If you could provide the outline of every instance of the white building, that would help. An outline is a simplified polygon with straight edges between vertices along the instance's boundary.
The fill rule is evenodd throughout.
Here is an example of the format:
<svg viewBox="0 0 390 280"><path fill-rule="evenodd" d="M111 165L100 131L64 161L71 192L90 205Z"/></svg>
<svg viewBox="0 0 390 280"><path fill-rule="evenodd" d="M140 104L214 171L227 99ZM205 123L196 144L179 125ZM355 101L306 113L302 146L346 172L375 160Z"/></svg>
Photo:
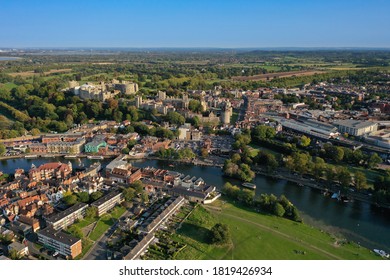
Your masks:
<svg viewBox="0 0 390 280"><path fill-rule="evenodd" d="M372 132L377 131L378 127L378 124L374 122L367 121L351 120L338 120L333 123L333 124L337 126L340 133L347 133L350 135L356 136L360 136L371 133Z"/></svg>

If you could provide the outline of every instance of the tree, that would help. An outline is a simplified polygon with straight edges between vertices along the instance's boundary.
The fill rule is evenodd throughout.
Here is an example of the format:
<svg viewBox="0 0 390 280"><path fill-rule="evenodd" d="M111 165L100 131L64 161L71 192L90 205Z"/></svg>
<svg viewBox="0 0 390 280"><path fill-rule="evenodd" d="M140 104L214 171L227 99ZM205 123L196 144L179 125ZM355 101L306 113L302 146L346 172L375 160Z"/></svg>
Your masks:
<svg viewBox="0 0 390 280"><path fill-rule="evenodd" d="M144 203L148 203L149 202L149 198L148 193L144 191L144 192L141 193L141 199Z"/></svg>
<svg viewBox="0 0 390 280"><path fill-rule="evenodd" d="M185 120L185 118L180 114L176 112L171 111L169 112L168 112L165 118L168 121L173 124L181 125L184 124Z"/></svg>
<svg viewBox="0 0 390 280"><path fill-rule="evenodd" d="M4 153L5 155L6 149L3 143L0 143L0 155L1 157Z"/></svg>
<svg viewBox="0 0 390 280"><path fill-rule="evenodd" d="M249 165L245 164L240 164L237 174L237 176L240 180L248 182L252 181L252 180L255 176L255 174L251 169Z"/></svg>
<svg viewBox="0 0 390 280"><path fill-rule="evenodd" d="M141 193L143 191L144 187L143 183L139 180L138 180L134 181L134 182L130 184L130 187L134 189L136 194Z"/></svg>
<svg viewBox="0 0 390 280"><path fill-rule="evenodd" d="M228 183L225 183L222 189L222 192L227 196L233 199L237 199L239 195L240 191L240 188L234 185L234 187L231 183L227 182Z"/></svg>
<svg viewBox="0 0 390 280"><path fill-rule="evenodd" d="M36 136L40 135L40 133L41 133L39 129L35 128L33 128L32 130L31 128L31 132L30 130L31 135Z"/></svg>
<svg viewBox="0 0 390 280"><path fill-rule="evenodd" d="M355 185L358 190L364 189L367 188L367 182L365 174L363 172L357 171L359 172L356 172L354 177L355 181Z"/></svg>
<svg viewBox="0 0 390 280"><path fill-rule="evenodd" d="M77 194L78 198L79 201L84 203L88 203L90 198L88 192L81 192Z"/></svg>
<svg viewBox="0 0 390 280"><path fill-rule="evenodd" d="M329 166L325 168L325 173L326 179L329 185L333 184L333 181L336 179L337 175L337 174L332 166Z"/></svg>
<svg viewBox="0 0 390 280"><path fill-rule="evenodd" d="M311 163L311 157L309 154L303 153L295 153L293 154L294 166L294 170L302 174L307 172L309 168L309 163Z"/></svg>
<svg viewBox="0 0 390 280"><path fill-rule="evenodd" d="M379 154L375 153L372 153L369 158L367 164L369 168L373 168L377 167L378 164L382 163L382 158L377 155Z"/></svg>
<svg viewBox="0 0 390 280"><path fill-rule="evenodd" d="M262 125L258 125L260 126L255 127L252 132L252 138L257 141L263 141L261 140L271 139L275 137L276 133L275 129L269 126Z"/></svg>
<svg viewBox="0 0 390 280"><path fill-rule="evenodd" d="M71 195L67 195L62 198L63 202L68 206L71 206L77 203L78 199L78 197L76 195L70 194Z"/></svg>
<svg viewBox="0 0 390 280"><path fill-rule="evenodd" d="M103 196L103 193L99 191L95 191L97 192L93 192L90 196L92 201L95 201Z"/></svg>
<svg viewBox="0 0 390 280"><path fill-rule="evenodd" d="M9 252L9 258L13 260L21 260L22 258L21 254L14 249L11 249Z"/></svg>
<svg viewBox="0 0 390 280"><path fill-rule="evenodd" d="M3 245L8 245L12 243L13 238L11 234L0 234L0 243L5 244Z"/></svg>
<svg viewBox="0 0 390 280"><path fill-rule="evenodd" d="M234 177L234 176L237 172L239 168L237 164L236 164L230 160L226 160L224 163L223 170L224 174L230 177Z"/></svg>
<svg viewBox="0 0 390 280"><path fill-rule="evenodd" d="M300 140L300 145L303 147L308 147L310 145L311 141L312 140L308 137L304 135L303 135Z"/></svg>
<svg viewBox="0 0 390 280"><path fill-rule="evenodd" d="M209 153L207 149L206 148L202 148L201 151L201 156L204 158L208 157Z"/></svg>
<svg viewBox="0 0 390 280"><path fill-rule="evenodd" d="M211 228L210 233L210 239L211 243L218 244L220 245L228 243L230 240L230 232L228 227L226 224L218 223Z"/></svg>
<svg viewBox="0 0 390 280"><path fill-rule="evenodd" d="M132 201L135 196L136 190L130 187L125 189L124 189L122 193L125 200L125 201L129 202Z"/></svg>
<svg viewBox="0 0 390 280"><path fill-rule="evenodd" d="M81 239L84 237L82 230L77 226L75 225L73 225L68 228L68 232L72 235ZM87 210L89 209L88 207Z"/></svg>
<svg viewBox="0 0 390 280"><path fill-rule="evenodd" d="M188 107L189 109L190 110L194 112L201 112L202 109L200 101L196 100L190 100L189 103Z"/></svg>
<svg viewBox="0 0 390 280"><path fill-rule="evenodd" d="M239 153L234 153L231 158L231 161L236 164L240 163L241 161L241 157Z"/></svg>
<svg viewBox="0 0 390 280"><path fill-rule="evenodd" d="M89 218L93 218L97 216L98 214L98 209L96 207L92 206L91 206L87 208L86 211L86 217Z"/></svg>
<svg viewBox="0 0 390 280"><path fill-rule="evenodd" d="M273 209L272 210L273 214L279 217L283 217L284 213L285 215L285 210L283 206L282 207L281 203L278 202L273 205Z"/></svg>
<svg viewBox="0 0 390 280"><path fill-rule="evenodd" d="M314 164L312 170L314 176L317 180L321 178L326 170L326 166L325 162L322 158L318 157L316 157L314 161Z"/></svg>
<svg viewBox="0 0 390 280"><path fill-rule="evenodd" d="M182 148L184 149L180 149L177 153L177 158L180 159L192 159L196 158L196 156L194 152L193 152L191 148Z"/></svg>
<svg viewBox="0 0 390 280"><path fill-rule="evenodd" d="M344 156L344 150L340 147L334 147L333 151L332 152L332 156L333 160L335 160L337 162L341 162L343 160Z"/></svg>
<svg viewBox="0 0 390 280"><path fill-rule="evenodd" d="M251 205L253 201L255 195L254 191L247 189L242 189L239 193L239 199L244 203L248 205Z"/></svg>
<svg viewBox="0 0 390 280"><path fill-rule="evenodd" d="M324 145L326 156L338 163L342 161L344 157L344 150L343 148L334 146L329 144L326 144Z"/></svg>
<svg viewBox="0 0 390 280"><path fill-rule="evenodd" d="M337 167L336 169L337 179L340 183L343 188L346 188L350 186L352 179L351 180L351 175L349 171L346 167Z"/></svg>

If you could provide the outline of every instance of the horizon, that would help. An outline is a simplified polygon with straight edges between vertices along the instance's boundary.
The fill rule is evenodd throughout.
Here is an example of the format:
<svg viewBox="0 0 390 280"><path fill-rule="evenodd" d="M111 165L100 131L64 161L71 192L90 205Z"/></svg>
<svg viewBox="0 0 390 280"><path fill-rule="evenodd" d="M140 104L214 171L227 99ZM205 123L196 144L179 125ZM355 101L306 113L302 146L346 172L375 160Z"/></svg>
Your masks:
<svg viewBox="0 0 390 280"><path fill-rule="evenodd" d="M273 1L258 1L243 0L189 1L129 1L119 0L111 1L73 0L57 2L42 0L39 5L30 1L23 0L17 1L3 0L0 12L0 35L8 48L111 48L214 48L233 49L318 48L364 48L385 49L390 48L390 35L387 29L388 10L390 10L390 3L384 0L362 1L341 1L333 0L322 2L304 0L291 2L287 0Z"/></svg>
<svg viewBox="0 0 390 280"><path fill-rule="evenodd" d="M17 50L41 50L48 51L52 50L54 51L58 50L69 51L75 50L82 51L92 51L115 50L135 51L140 50L206 50L247 51L361 51L359 50L368 51L372 50L375 51L390 51L390 47L353 47L355 46L347 47L320 47L322 46L314 47L308 47L296 46L292 47L288 46L272 47L213 47L204 46L192 47L191 46L185 47L177 47L173 46L169 47L162 46L148 47L129 47L125 46L111 47L103 47L105 46L98 47L82 46L78 47L74 46L64 46L52 47L48 46L44 47L38 47L34 46L30 47L8 47L0 46L0 53L2 53Z"/></svg>

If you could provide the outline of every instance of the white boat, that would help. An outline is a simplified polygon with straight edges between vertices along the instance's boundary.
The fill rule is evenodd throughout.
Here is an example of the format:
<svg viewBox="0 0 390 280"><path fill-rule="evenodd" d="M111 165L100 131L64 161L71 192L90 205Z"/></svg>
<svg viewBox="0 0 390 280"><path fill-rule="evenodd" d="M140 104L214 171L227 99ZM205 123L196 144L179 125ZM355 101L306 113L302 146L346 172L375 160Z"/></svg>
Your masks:
<svg viewBox="0 0 390 280"><path fill-rule="evenodd" d="M374 252L382 257L387 258L389 258L390 256L390 254L385 252L384 250L377 249L373 249Z"/></svg>
<svg viewBox="0 0 390 280"><path fill-rule="evenodd" d="M47 158L54 158L55 156L56 155L46 154L44 155L43 155L40 157Z"/></svg>
<svg viewBox="0 0 390 280"><path fill-rule="evenodd" d="M67 159L72 159L77 158L77 155L65 155L64 158Z"/></svg>
<svg viewBox="0 0 390 280"><path fill-rule="evenodd" d="M103 160L105 158L102 156L87 156L88 159L90 159Z"/></svg>
<svg viewBox="0 0 390 280"><path fill-rule="evenodd" d="M39 158L38 157L38 155L25 155L24 158L31 159Z"/></svg>
<svg viewBox="0 0 390 280"><path fill-rule="evenodd" d="M250 189L256 189L256 185L251 183L246 183L248 182L244 183L243 182L242 186Z"/></svg>

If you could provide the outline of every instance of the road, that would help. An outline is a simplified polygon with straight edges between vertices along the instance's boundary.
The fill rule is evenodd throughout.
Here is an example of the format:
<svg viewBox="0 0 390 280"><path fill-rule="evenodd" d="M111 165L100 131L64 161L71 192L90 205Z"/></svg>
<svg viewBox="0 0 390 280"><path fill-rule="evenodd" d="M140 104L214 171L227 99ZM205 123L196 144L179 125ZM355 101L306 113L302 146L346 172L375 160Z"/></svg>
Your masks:
<svg viewBox="0 0 390 280"><path fill-rule="evenodd" d="M90 260L106 260L106 252L107 250L106 245L107 241L112 234L114 233L118 226L118 220L114 225L109 228L92 246L90 250L86 253L83 259ZM129 217L132 215L127 209L121 216L120 218L125 217Z"/></svg>

